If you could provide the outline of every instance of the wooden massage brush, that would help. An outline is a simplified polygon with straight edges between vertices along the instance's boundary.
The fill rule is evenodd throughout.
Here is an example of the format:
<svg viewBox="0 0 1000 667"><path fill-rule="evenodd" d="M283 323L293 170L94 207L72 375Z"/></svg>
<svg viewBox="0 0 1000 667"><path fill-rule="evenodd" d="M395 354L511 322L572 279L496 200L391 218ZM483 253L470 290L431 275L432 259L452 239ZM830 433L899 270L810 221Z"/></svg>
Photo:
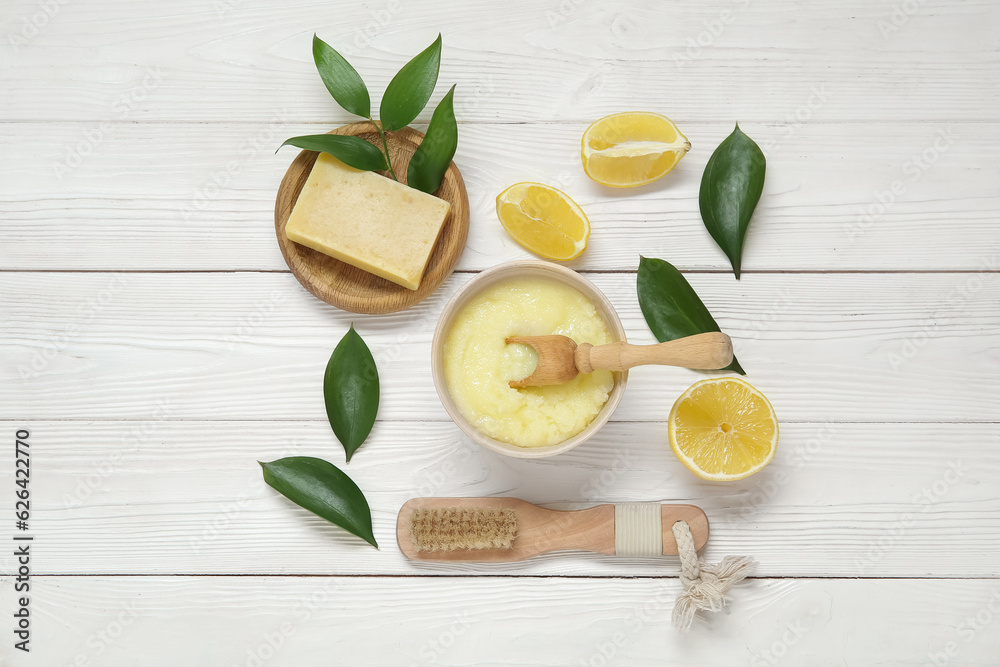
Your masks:
<svg viewBox="0 0 1000 667"><path fill-rule="evenodd" d="M516 562L555 551L584 550L609 555L636 557L680 556L682 569L681 580L686 590L679 596L674 612L674 623L681 631L689 628L697 609L716 611L726 606L730 587L750 574L755 563L751 558L727 557L718 565L707 565L699 560L697 553L708 541L710 524L702 509L684 504L632 503L607 504L576 511L549 510L516 498L418 498L407 501L400 510L397 521L397 541L402 554L413 560L482 563Z"/></svg>

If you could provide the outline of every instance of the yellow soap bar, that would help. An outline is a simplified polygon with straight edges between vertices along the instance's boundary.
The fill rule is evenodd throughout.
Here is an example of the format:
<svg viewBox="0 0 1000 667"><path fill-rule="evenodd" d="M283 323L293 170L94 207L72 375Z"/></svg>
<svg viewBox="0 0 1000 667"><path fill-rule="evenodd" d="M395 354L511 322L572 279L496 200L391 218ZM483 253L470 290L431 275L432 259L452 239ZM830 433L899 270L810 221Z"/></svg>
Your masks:
<svg viewBox="0 0 1000 667"><path fill-rule="evenodd" d="M353 169L328 154L320 153L286 224L286 234L289 239L413 290L418 288L430 256L450 209L448 202L375 173Z"/></svg>

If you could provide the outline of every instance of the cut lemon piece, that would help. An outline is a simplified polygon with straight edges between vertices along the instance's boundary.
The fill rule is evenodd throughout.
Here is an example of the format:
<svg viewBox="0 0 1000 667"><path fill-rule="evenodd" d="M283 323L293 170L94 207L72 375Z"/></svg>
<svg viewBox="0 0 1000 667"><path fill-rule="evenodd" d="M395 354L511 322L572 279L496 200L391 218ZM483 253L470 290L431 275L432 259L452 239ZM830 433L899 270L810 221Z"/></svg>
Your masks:
<svg viewBox="0 0 1000 667"><path fill-rule="evenodd" d="M593 180L603 185L622 188L639 186L655 181L670 172L691 147L690 142L670 119L659 114L644 112L627 112L607 116L595 122L585 131L582 141L582 159L585 172Z"/></svg>
<svg viewBox="0 0 1000 667"><path fill-rule="evenodd" d="M583 211L568 195L552 187L537 183L523 182L511 186L497 196L497 215L503 227L516 241L529 250L549 259L560 260L570 260L581 254L586 247L590 232L590 223Z"/></svg>
<svg viewBox="0 0 1000 667"><path fill-rule="evenodd" d="M764 467L773 459L778 439L778 423L773 407L763 394L744 380L734 377L704 379L696 383L677 399L671 411L669 419L669 441L674 454L689 470L702 479L714 481L738 480L750 476Z"/></svg>

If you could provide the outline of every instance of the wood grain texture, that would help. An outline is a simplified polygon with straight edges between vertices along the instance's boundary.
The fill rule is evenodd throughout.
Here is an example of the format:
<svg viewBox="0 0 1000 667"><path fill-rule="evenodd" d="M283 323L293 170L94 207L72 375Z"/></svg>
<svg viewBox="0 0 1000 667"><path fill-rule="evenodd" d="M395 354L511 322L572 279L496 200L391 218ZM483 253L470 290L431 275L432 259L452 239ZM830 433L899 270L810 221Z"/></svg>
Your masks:
<svg viewBox="0 0 1000 667"><path fill-rule="evenodd" d="M780 655L782 665L934 664L930 656L946 655L950 666L979 667L995 664L1000 638L988 624L975 631L968 620L996 608L1000 588L996 580L749 580L734 590L731 611L697 623L688 637L671 630L669 616L679 585L676 579L338 578L38 577L36 583L36 638L29 658L12 657L14 667L73 664L77 659L107 667L135 666L137 655L145 667L200 665L291 667L337 663L345 656L364 656L364 665L395 667L417 665L547 666L605 664L725 667L771 663ZM10 588L10 578L0 578L0 586ZM953 642L952 655L943 652Z"/></svg>
<svg viewBox="0 0 1000 667"><path fill-rule="evenodd" d="M1000 368L997 165L1000 161L1000 6L993 0L923 2L686 0L595 3L566 0L455 3L225 0L6 2L0 77L0 427L32 431L32 653L0 646L2 665L304 667L323 664L413 665L933 665L993 667L1000 652L996 615L1000 604ZM477 446L448 419L434 394L429 361L431 336L445 300L476 271L531 256L504 233L495 217L494 196L512 183L530 180L557 186L581 204L594 226L587 252L568 266L588 273L618 309L631 343L654 343L637 307L634 283L638 254L667 259L683 270L733 342L752 382L772 400L782 425L775 461L749 479L720 485L696 479L668 452L665 419L674 397L703 375L683 370L635 369L615 420L582 446L552 459L514 460ZM454 82L461 139L455 159L469 188L468 247L441 290L408 311L381 316L349 315L311 297L289 274L273 234L273 197L292 157L272 154L282 140L356 121L330 101L308 52L313 32L344 52L377 98L399 67L441 31L444 42L439 96ZM573 552L504 565L408 562L393 545L377 551L291 503L263 484L256 461L297 454L325 457L348 471L369 496L378 541L391 545L398 509L413 496L515 496L557 511L630 500L698 504L713 523L705 559L753 555L761 575L734 588L732 608L682 638L667 627L678 587L676 558L652 561ZM693 150L667 178L627 194L600 187L583 175L578 142L590 121L626 109L665 113L692 140ZM738 120L769 160L767 184L746 241L744 278L738 283L699 219L696 193L705 162ZM353 320L373 349L384 384L380 419L349 467L324 417L320 378L330 351ZM14 555L0 551L0 607L13 608ZM0 455L0 489L12 489L12 457Z"/></svg>
<svg viewBox="0 0 1000 667"><path fill-rule="evenodd" d="M319 154L313 151L302 151L289 167L277 191L274 215L277 243L292 274L317 298L349 312L371 314L393 313L410 308L430 296L451 274L465 248L469 226L469 203L465 185L458 167L452 161L434 195L452 205L440 232L418 288L412 290L289 240L284 228ZM406 183L407 166L425 136L410 127L386 134L390 161L402 183ZM355 123L335 129L329 133L359 136L377 145L381 137L370 123Z"/></svg>
<svg viewBox="0 0 1000 667"><path fill-rule="evenodd" d="M441 422L379 422L349 465L326 421L189 422L153 419L136 421L42 421L21 419L8 425L31 428L36 542L45 546L34 555L33 568L37 574L332 574L355 575L677 576L678 561L622 558L580 552L549 555L509 564L438 564L407 561L395 546L397 512L410 498L515 496L549 509L577 509L613 502L654 502L697 505L705 511L713 528L702 557L713 563L729 554L756 557L760 576L873 577L1000 577L1000 459L983 453L995 451L1000 437L999 424L921 424L783 423L776 457L766 469L748 479L727 483L706 482L689 473L668 449L666 423L610 423L592 441L552 459L522 460L499 455L473 443L452 424ZM367 494L380 551L286 500L263 483L257 461L289 456L319 456L344 469ZM12 457L0 457L0 485L11 489ZM12 549L0 552L0 575L17 571Z"/></svg>
<svg viewBox="0 0 1000 667"><path fill-rule="evenodd" d="M996 85L997 5L991 0L935 3L904 13L888 0L824 3L804 12L795 0L701 2L692 0L665 3L654 0L612 4L529 0L474 4L452 13L431 0L400 3L338 4L334 13L327 2L312 0L289 7L259 0L178 0L166 11L154 4L105 0L62 11L31 39L7 51L7 93L0 102L1 120L158 120L224 123L263 121L283 112L290 120L339 124L354 120L334 105L315 72L309 46L313 32L344 53L378 97L400 66L442 32L444 40L439 95L456 83L455 111L460 122L593 120L616 111L643 110L662 112L679 122L698 120L775 122L785 118L867 121L998 120L1000 93ZM12 34L39 8L27 0L8 10Z"/></svg>
<svg viewBox="0 0 1000 667"><path fill-rule="evenodd" d="M342 312L313 298L288 274L120 274L0 273L0 418L47 419L52 417L95 419L149 418L168 404L171 419L323 419L322 375L331 351L352 321L371 349L381 374L381 420L447 420L431 377L431 339L445 301L471 276L457 273L430 299L403 313L366 317ZM997 421L1000 386L1000 340L997 274L796 274L746 275L740 282L725 274L688 276L724 332L730 334L749 381L769 397L781 421ZM675 398L704 374L684 369L644 366L630 372L627 390L612 419L648 421L664 420ZM655 343L638 307L634 273L587 275L615 306L630 342Z"/></svg>
<svg viewBox="0 0 1000 667"><path fill-rule="evenodd" d="M285 137L326 131L336 123L326 120L314 125L265 122L246 126L208 123L114 123L104 130L92 123L0 123L0 214L4 222L4 242L0 244L0 268L11 270L288 270L273 237L274 196L291 157L274 151ZM1000 123L913 122L907 123L748 122L741 117L741 126L766 151L768 180L746 240L744 271L943 270L996 271L1000 237L994 232L1000 206L993 166L1000 161ZM458 270L481 270L504 261L534 257L506 234L495 217L495 196L517 181L542 181L568 192L585 209L593 228L588 250L568 265L581 270L634 270L639 253L666 258L683 270L731 271L728 261L708 235L698 214L697 195L702 172L712 151L732 130L731 122L677 121L695 146L675 170L655 184L625 193L594 184L583 174L578 142L587 124L462 124L456 158L470 194L470 236ZM935 160L925 163L924 150Z"/></svg>

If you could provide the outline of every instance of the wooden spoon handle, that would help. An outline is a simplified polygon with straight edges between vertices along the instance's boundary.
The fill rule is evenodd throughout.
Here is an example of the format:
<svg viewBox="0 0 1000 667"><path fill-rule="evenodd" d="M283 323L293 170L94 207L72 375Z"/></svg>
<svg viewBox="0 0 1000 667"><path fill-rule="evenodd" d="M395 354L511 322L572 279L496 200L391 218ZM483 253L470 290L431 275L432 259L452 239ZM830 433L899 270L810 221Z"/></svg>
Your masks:
<svg viewBox="0 0 1000 667"><path fill-rule="evenodd" d="M729 336L720 332L709 332L652 345L634 345L623 342L618 342L594 347L586 343L579 345L576 349L574 357L577 369L582 373L590 373L596 370L624 371L639 365L665 365L708 370L726 368L733 360L732 342Z"/></svg>

